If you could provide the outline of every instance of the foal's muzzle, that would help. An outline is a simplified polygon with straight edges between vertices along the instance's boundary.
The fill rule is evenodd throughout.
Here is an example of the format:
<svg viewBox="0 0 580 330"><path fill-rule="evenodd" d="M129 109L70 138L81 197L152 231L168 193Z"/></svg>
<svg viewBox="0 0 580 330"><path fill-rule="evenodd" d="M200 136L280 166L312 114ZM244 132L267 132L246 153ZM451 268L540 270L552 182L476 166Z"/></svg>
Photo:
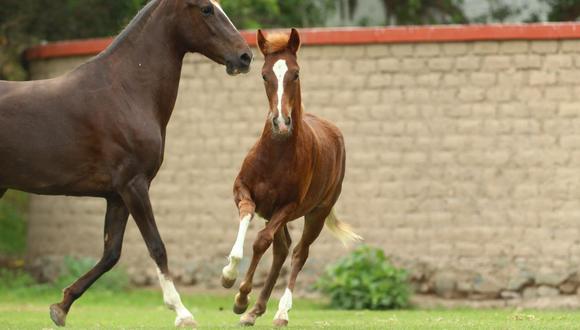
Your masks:
<svg viewBox="0 0 580 330"><path fill-rule="evenodd" d="M292 129L292 119L291 117L285 118L282 119L284 120L280 120L279 116L275 116L272 120L273 129L274 133L282 135L287 135L291 133Z"/></svg>

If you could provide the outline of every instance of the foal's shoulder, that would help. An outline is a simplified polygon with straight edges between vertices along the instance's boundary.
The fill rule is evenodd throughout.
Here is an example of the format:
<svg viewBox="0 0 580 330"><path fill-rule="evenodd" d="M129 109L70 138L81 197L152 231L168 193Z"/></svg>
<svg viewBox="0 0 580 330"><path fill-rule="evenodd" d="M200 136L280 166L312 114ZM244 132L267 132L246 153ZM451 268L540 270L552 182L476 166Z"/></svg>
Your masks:
<svg viewBox="0 0 580 330"><path fill-rule="evenodd" d="M326 119L322 118L310 113L305 113L304 120L312 129L318 133L325 133L340 137L342 136L340 129L333 123Z"/></svg>

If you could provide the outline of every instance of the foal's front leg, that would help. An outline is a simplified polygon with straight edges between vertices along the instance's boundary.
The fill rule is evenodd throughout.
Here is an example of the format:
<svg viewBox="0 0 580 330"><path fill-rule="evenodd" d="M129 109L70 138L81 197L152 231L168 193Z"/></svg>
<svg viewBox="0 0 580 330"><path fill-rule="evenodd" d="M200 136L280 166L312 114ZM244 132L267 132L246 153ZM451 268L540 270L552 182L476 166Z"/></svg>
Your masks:
<svg viewBox="0 0 580 330"><path fill-rule="evenodd" d="M236 240L229 256L229 264L223 268L221 280L223 288L231 288L234 284L237 278L239 264L243 257L243 250L246 233L252 219L253 219L255 210L255 204L251 196L249 189L237 178L234 188L234 195L236 203L238 207L240 220L239 229Z"/></svg>
<svg viewBox="0 0 580 330"><path fill-rule="evenodd" d="M171 278L168 266L166 250L157 228L148 192L149 184L146 180L137 178L130 182L121 193L123 199L135 221L144 239L150 254L157 265L157 271L165 302L169 309L174 310L177 314L175 322L175 326L180 327L196 327L196 323L193 316L184 306Z"/></svg>
<svg viewBox="0 0 580 330"><path fill-rule="evenodd" d="M239 292L235 297L234 310L235 314L241 314L245 312L249 303L248 296L252 289L253 285L253 278L259 262L265 252L273 242L274 236L289 220L289 217L295 208L295 205L290 205L278 211L266 225L264 229L260 231L253 245L253 255L251 263L247 272L245 278L240 287Z"/></svg>
<svg viewBox="0 0 580 330"><path fill-rule="evenodd" d="M271 268L264 286L257 301L252 309L241 318L240 323L245 326L251 326L255 324L257 318L261 316L266 312L268 300L277 281L282 267L288 255L291 242L290 234L286 225L274 235L273 248L273 258Z"/></svg>

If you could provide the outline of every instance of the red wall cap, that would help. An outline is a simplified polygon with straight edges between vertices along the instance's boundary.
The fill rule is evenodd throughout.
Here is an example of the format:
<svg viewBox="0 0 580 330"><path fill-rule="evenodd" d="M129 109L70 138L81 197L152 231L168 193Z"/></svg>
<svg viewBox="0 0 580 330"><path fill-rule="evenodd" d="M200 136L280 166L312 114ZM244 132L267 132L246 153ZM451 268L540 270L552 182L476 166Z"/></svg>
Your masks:
<svg viewBox="0 0 580 330"><path fill-rule="evenodd" d="M548 24L516 24L494 25L456 25L370 28L324 28L304 29L300 30L303 43L307 45L342 45L365 44L398 43L454 42L485 41L516 40L547 40L580 39L580 23L550 23ZM25 54L26 59L31 60L73 56L87 56L94 55L102 51L112 42L113 38L102 38L85 40L57 42L33 47L27 50ZM249 44L254 46L256 42L255 31L243 31L242 34Z"/></svg>

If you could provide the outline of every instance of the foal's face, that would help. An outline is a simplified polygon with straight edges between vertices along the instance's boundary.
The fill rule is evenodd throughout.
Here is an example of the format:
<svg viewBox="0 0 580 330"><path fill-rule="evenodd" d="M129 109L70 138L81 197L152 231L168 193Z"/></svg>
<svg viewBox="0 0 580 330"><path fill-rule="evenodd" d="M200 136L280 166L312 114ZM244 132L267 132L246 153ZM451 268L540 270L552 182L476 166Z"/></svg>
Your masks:
<svg viewBox="0 0 580 330"><path fill-rule="evenodd" d="M227 74L234 75L240 73L248 73L252 59L252 52L244 39L227 16L217 1L213 0L177 0L182 7L184 15L179 15L179 32L183 37L189 52L198 52L206 56L216 62L227 66Z"/></svg>
<svg viewBox="0 0 580 330"><path fill-rule="evenodd" d="M293 108L301 105L296 103L299 97L300 91L300 68L297 61L297 54L300 44L299 36L297 31L293 29L287 44L285 48L273 53L268 52L267 40L264 37L261 31L258 31L258 43L262 52L265 56L265 62L262 71L265 89L269 102L269 114L268 118L271 123L273 132L278 135L286 136L291 134L293 125L292 120L292 114Z"/></svg>

